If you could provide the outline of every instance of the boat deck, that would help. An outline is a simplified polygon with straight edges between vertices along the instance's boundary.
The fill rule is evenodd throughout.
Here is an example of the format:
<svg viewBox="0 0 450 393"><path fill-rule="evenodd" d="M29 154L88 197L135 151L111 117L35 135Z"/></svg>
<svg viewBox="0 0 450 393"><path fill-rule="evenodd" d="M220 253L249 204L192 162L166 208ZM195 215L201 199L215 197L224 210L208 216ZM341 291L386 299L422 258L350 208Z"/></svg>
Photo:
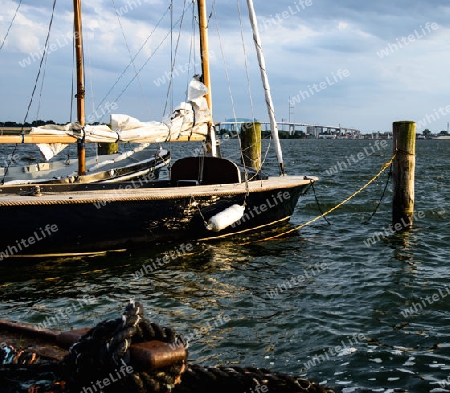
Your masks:
<svg viewBox="0 0 450 393"><path fill-rule="evenodd" d="M66 204L94 203L100 201L109 201L107 202L134 200L163 200L214 195L221 196L235 194L244 194L248 192L265 192L273 190L287 189L303 185L307 185L319 179L317 177L301 176L277 176L262 180L229 184L175 186L168 180L155 181L150 184L141 183L137 180L124 183L98 186L87 185L79 185L74 191L73 187L55 185L49 186L39 186L38 190L35 186L9 187L0 188L0 206L27 205Z"/></svg>

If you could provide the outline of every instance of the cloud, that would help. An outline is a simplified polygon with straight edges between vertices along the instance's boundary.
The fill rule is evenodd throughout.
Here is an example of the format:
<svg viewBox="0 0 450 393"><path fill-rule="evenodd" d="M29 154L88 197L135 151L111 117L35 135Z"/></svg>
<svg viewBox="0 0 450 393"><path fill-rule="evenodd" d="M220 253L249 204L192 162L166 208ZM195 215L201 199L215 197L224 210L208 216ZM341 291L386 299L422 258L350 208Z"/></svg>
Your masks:
<svg viewBox="0 0 450 393"><path fill-rule="evenodd" d="M311 0L308 6L306 0L282 0L275 2L254 0L277 117L287 119L289 112L288 101L290 97L341 70L349 69L350 77L323 90L295 106L295 120L316 123L341 124L369 131L390 129L393 121L403 118L418 118L438 107L448 105L447 92L450 88L443 54L447 53L450 40L450 7L446 0L435 0L432 6L422 0L409 0L365 2L358 0ZM198 55L194 57L193 28L197 24L190 19L197 3L175 2L173 17L174 28L170 34L169 2L161 0L115 0L116 11L109 0L94 0L83 3L83 22L85 34L86 85L90 90L88 106L96 105L115 84L107 100L111 101L120 95L119 110L134 116L147 118L149 109L155 120L160 120L167 97L167 84L156 85L154 81L170 72L171 42L173 51L177 48L177 67L192 62L192 72L199 72ZM223 68L227 66L238 117L251 117L251 111L259 120L267 120L265 105L245 2L241 2L240 19L234 2L217 1L208 5L211 52L215 53L212 60L214 113L217 120L230 117L233 111L228 94L229 87ZM1 83L5 90L13 92L0 110L0 120L21 121L40 63L36 60L26 67L20 67L19 62L42 49L46 38L52 1L22 5L0 56L2 60ZM73 67L71 45L59 45L72 29L72 13L70 1L57 4L50 42L59 47L49 55L40 116L62 122L68 121L70 108L65 99L69 94ZM4 36L17 6L17 1L3 0L0 22L0 39ZM174 80L174 103L183 100L190 72L181 72ZM436 23L440 28L398 49L394 48L403 38L421 31L429 23ZM241 22L244 33L249 77L245 69L245 59L241 37ZM178 22L184 3L186 10L181 27ZM439 130L443 126L437 122L427 128ZM253 110L248 95L249 87L253 95ZM215 23L219 24L221 41L218 36ZM127 67L139 50L133 66ZM139 78L135 78L135 70L141 70ZM381 50L389 54L380 58Z"/></svg>

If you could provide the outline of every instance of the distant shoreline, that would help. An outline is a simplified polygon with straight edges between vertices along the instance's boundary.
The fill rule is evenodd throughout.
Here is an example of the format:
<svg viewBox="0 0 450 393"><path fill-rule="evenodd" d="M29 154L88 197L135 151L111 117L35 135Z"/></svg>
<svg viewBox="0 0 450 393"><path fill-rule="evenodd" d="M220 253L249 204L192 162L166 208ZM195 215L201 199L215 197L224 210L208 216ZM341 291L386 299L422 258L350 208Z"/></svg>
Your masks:
<svg viewBox="0 0 450 393"><path fill-rule="evenodd" d="M279 139L297 139L308 140L312 139L319 140L378 140L376 139L383 140L392 140L392 138L386 139L388 138L369 138L370 134L361 134L361 138L321 138L301 137L298 135L294 137L290 135L286 137L283 132L279 134ZM18 135L24 132L30 132L32 127L27 126L27 127L16 126L18 127L0 127L0 135ZM429 138L416 138L416 140L450 140L450 134L445 136L437 136ZM265 131L264 132L269 133Z"/></svg>
<svg viewBox="0 0 450 393"><path fill-rule="evenodd" d="M24 131L27 132L31 131L31 127L0 127L0 135L15 135L20 134Z"/></svg>

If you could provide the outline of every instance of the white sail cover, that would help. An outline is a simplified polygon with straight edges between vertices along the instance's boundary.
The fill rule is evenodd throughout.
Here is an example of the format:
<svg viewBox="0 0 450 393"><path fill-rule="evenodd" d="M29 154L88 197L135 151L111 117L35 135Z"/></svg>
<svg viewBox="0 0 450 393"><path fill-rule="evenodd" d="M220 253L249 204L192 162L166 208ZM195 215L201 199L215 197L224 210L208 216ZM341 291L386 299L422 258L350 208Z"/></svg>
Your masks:
<svg viewBox="0 0 450 393"><path fill-rule="evenodd" d="M153 143L175 141L181 137L201 136L205 137L208 133L208 123L212 121L212 117L207 105L205 95L209 92L204 84L194 78L189 83L187 102L182 102L169 117L164 118L162 122L153 121L147 122L142 122L135 118L122 114L110 114L110 126L106 125L93 126L89 125L81 127L79 123L69 123L63 126L53 125L47 125L39 127L33 127L29 134L35 135L64 136L69 135L80 139L85 138L85 142L104 143L119 142L142 143ZM64 149L67 145L57 143L53 144L37 144L43 155L48 160Z"/></svg>

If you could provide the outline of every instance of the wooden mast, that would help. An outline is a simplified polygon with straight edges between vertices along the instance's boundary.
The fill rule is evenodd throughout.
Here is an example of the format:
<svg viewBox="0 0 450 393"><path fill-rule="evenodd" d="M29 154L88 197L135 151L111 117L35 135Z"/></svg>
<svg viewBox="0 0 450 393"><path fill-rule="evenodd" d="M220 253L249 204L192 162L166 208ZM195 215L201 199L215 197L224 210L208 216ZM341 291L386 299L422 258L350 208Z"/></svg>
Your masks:
<svg viewBox="0 0 450 393"><path fill-rule="evenodd" d="M74 0L74 36L76 60L77 91L75 96L77 100L77 118L78 122L81 126L85 126L85 114L84 99L85 95L84 82L84 74L83 51L82 32L81 9L81 0ZM77 144L78 158L78 175L86 175L85 156L85 143L84 139L79 140Z"/></svg>
<svg viewBox="0 0 450 393"><path fill-rule="evenodd" d="M208 88L208 93L205 97L207 101L208 107L212 114L211 80L210 80L209 57L208 28L208 21L206 9L206 0L198 0L199 23L200 41L200 50L202 65L202 76L204 85Z"/></svg>
<svg viewBox="0 0 450 393"><path fill-rule="evenodd" d="M198 0L199 25L200 45L200 52L202 64L202 82L208 88L208 93L205 97L209 109L212 115L212 106L211 83L209 61L208 25L208 20L206 8L206 0ZM208 131L207 143L208 153L210 153L216 157L217 151L215 136L212 121L208 123Z"/></svg>

